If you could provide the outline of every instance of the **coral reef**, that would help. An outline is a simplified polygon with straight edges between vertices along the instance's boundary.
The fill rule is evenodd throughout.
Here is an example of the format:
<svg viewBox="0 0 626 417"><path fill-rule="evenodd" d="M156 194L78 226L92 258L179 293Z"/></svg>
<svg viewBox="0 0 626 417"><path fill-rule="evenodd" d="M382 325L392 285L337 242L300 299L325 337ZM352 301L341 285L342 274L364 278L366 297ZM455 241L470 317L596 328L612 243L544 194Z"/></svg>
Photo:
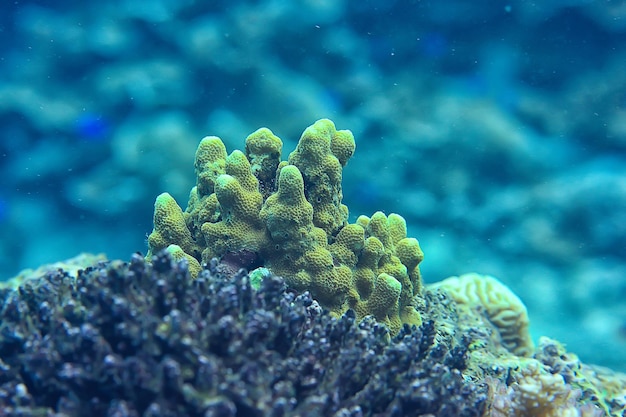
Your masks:
<svg viewBox="0 0 626 417"><path fill-rule="evenodd" d="M246 154L237 150L228 155L222 141L216 137L205 137L198 145L195 162L197 183L191 192L185 213L168 193L160 194L155 203L153 232L148 237L149 250L146 259L168 247L180 258L188 258L193 276L198 274L200 262L206 263L215 256L233 264L234 271L243 266L249 270L262 265L284 278L290 287L299 291L309 290L322 305L337 316L352 308L359 319L372 315L389 326L393 334L397 334L403 324L418 325L422 322L417 308L422 285L419 267L423 254L416 239L408 238L405 219L396 214L375 213L371 218L360 216L355 224L348 224L348 208L342 202L342 169L354 153L355 141L350 130L337 130L332 121L323 118L307 128L287 161L280 161L282 141L266 128L259 129L246 138Z"/></svg>
<svg viewBox="0 0 626 417"><path fill-rule="evenodd" d="M188 169L202 131L220 134L229 149L241 148L237 141L260 126L272 126L291 151L303 126L323 116L350 127L358 138L361 151L344 174L343 191L353 213L396 212L403 215L413 236L419 226L420 243L431 248L422 271L433 280L474 270L500 277L525 301L539 333L557 337L586 360L626 371L625 311L623 302L626 250L625 189L625 10L622 2L546 0L541 3L515 0L494 8L489 2L473 4L456 0L421 2L419 8L403 2L349 4L346 0L284 3L275 1L187 2L156 0L147 8L126 1L104 5L96 2L33 2L8 2L3 11L2 77L0 115L3 132L0 201L0 281L22 270L87 251L118 259L143 247L144 234L152 229L148 217L154 197L166 189L181 203L194 183Z"/></svg>
<svg viewBox="0 0 626 417"><path fill-rule="evenodd" d="M195 280L190 277L189 263L164 250L149 263L137 253L128 264L120 261L101 262L77 271L75 276L59 268L23 280L17 288L0 288L0 409L3 415L82 416L241 416L390 416L580 417L621 416L626 409L626 376L583 364L554 340L543 337L530 357L518 357L488 336L498 328L485 314L474 320L445 288L424 288L424 322L418 327L404 326L394 338L372 316L358 321L353 311L337 318L324 311L307 291L299 295L288 290L283 279L265 271L257 279L213 259Z"/></svg>
<svg viewBox="0 0 626 417"><path fill-rule="evenodd" d="M484 381L489 387L489 400L485 416L491 417L541 417L574 416L583 417L622 416L626 409L626 375L603 368L582 363L577 356L569 352L558 342L546 337L540 338L538 346L533 348L529 335L525 310L515 295L494 278L477 274L467 274L460 277L451 277L439 283L428 285L424 290L426 309L425 316L435 324L439 339L467 340L468 359L463 374L470 379ZM506 343L507 336L513 336L508 341L527 342L523 345ZM523 317L517 322L510 320L516 313ZM497 317L509 317L503 321Z"/></svg>
<svg viewBox="0 0 626 417"><path fill-rule="evenodd" d="M535 350L529 331L529 320L525 305L509 288L491 276L468 274L426 286L422 284L419 268L423 255L417 240L407 237L406 222L400 215L377 212L371 217L359 216L355 223L349 224L347 207L342 204L342 169L354 151L354 139L349 131L337 132L331 120L322 119L305 130L296 149L286 161L280 161L282 141L265 127L247 137L246 150L254 157L235 150L228 156L224 145L218 137L203 138L196 153L197 185L192 189L187 209L183 211L167 193L159 197L155 206L154 230L148 239L150 247L146 260L160 260L164 249L189 267L190 276L206 274L199 270L200 262L215 269L219 258L221 271L227 275L243 276L244 268L252 271L248 286L261 289L275 275L283 276L288 289L310 295L340 321L353 317L360 327L372 323L384 323L392 336L397 335L392 344L416 331L429 332L436 347L451 354L439 363L456 368L465 380L478 381L488 392L474 411L478 415L497 417L615 416L624 411L623 395L626 390L622 375L603 373L596 368L582 364L555 341L544 338ZM454 415L463 415L459 408L445 411Z"/></svg>
<svg viewBox="0 0 626 417"><path fill-rule="evenodd" d="M370 318L359 322L352 313L336 318L324 313L307 291L299 296L286 291L283 279L271 275L261 281L259 291L254 290L246 273L224 274L215 259L195 280L190 279L186 262L178 262L164 252L149 264L136 254L128 264L117 261L86 268L75 278L60 270L23 282L19 290L0 290L0 408L3 415L124 416L347 416L481 416L488 404L487 386L464 377L467 345L439 335L433 322L425 322L419 329L406 327L390 342L386 328Z"/></svg>

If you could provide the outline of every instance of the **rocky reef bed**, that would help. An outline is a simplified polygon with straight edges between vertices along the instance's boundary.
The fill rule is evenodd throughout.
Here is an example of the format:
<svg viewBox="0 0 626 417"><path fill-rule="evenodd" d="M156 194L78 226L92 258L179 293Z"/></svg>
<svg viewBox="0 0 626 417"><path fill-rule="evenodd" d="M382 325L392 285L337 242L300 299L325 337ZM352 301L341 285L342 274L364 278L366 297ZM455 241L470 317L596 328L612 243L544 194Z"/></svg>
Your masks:
<svg viewBox="0 0 626 417"><path fill-rule="evenodd" d="M370 317L358 322L351 311L336 319L314 302L309 292L297 293L288 289L281 278L270 275L261 280L257 290L244 270L234 273L214 259L192 280L185 260L176 261L166 252L155 256L151 265L137 254L129 262L103 261L78 271L76 278L62 269L28 277L15 288L0 289L0 408L2 415L39 416L343 416L587 416L622 415L626 380L622 375L583 365L556 342L545 338L527 357L515 356L497 342L498 327L478 309L473 314L461 313L450 293L439 288L425 289L422 326L405 326L392 338L387 328Z"/></svg>

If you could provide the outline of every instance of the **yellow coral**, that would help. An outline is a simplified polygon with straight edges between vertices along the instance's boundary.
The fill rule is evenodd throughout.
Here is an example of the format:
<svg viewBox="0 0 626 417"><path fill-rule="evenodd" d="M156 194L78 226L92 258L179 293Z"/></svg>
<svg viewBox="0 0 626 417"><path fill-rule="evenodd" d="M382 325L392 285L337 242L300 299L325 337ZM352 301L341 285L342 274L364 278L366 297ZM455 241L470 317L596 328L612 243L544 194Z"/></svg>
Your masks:
<svg viewBox="0 0 626 417"><path fill-rule="evenodd" d="M326 233L313 225L313 208L304 195L304 181L299 170L294 165L287 165L281 169L278 182L278 190L267 199L261 210L260 217L269 231L271 242L264 253L269 267L276 273L284 276L288 285L300 290L309 289L320 302L336 314L343 313L347 293L352 285L352 274L348 267L335 267L333 257L328 248Z"/></svg>
<svg viewBox="0 0 626 417"><path fill-rule="evenodd" d="M363 249L356 268L354 272L354 280L355 286L358 291L358 297L352 299L351 302L354 308L361 299L367 299L372 293L377 275L378 267L378 263L384 252L384 248L381 242L376 237L368 237L365 241Z"/></svg>
<svg viewBox="0 0 626 417"><path fill-rule="evenodd" d="M220 207L215 193L201 197L199 195L197 186L194 186L190 192L188 204L184 214L185 222L190 232L192 237L196 242L199 247L205 247L207 245L201 232L202 225L207 222L215 223L219 221L220 217Z"/></svg>
<svg viewBox="0 0 626 417"><path fill-rule="evenodd" d="M246 139L245 153L250 162L252 174L258 179L261 192L265 199L270 195L274 188L274 184L277 170L280 160L282 149L282 141L269 129L265 128L261 128L249 135Z"/></svg>
<svg viewBox="0 0 626 417"><path fill-rule="evenodd" d="M225 172L225 162L227 155L226 149L223 143L219 137L211 136L207 136L201 140L196 152L195 159L195 167L197 178L197 184L199 196L201 197L212 193L214 184L217 177Z"/></svg>
<svg viewBox="0 0 626 417"><path fill-rule="evenodd" d="M157 198L155 202L154 223L154 228L152 232L148 237L149 251L147 255L147 260L154 254L166 248L171 244L176 244L185 252L191 254L197 251L190 232L186 225L182 210L173 197L168 193L162 193Z"/></svg>
<svg viewBox="0 0 626 417"><path fill-rule="evenodd" d="M332 134L331 139L331 150L333 154L338 160L342 166L345 166L354 153L355 149L355 142L352 133L348 130L332 131L334 128L334 124L329 121L332 126L330 129Z"/></svg>
<svg viewBox="0 0 626 417"><path fill-rule="evenodd" d="M330 246L330 250L334 258L340 263L354 269L358 261L358 255L362 250L364 246L364 229L360 226L356 224L348 224L339 231L334 243Z"/></svg>
<svg viewBox="0 0 626 417"><path fill-rule="evenodd" d="M212 257L221 256L230 251L247 250L258 253L265 242L265 230L259 218L259 213L263 200L258 188L258 181L251 172L250 164L244 154L239 151L235 151L226 158L225 173L217 177L214 188L216 197L220 207L221 219L218 223L205 222L201 228L207 247L202 255L203 261L208 262Z"/></svg>
<svg viewBox="0 0 626 417"><path fill-rule="evenodd" d="M365 301L360 302L356 304L355 309L357 316L373 315L377 320L387 324L392 334L399 333L402 323L399 314L399 300L402 290L402 284L392 276L381 272L377 277L374 284L374 288L369 298Z"/></svg>
<svg viewBox="0 0 626 417"><path fill-rule="evenodd" d="M362 255L362 262L358 265L355 274L355 285L363 290L362 296L366 297L372 287L372 277L384 273L394 277L401 285L401 292L399 302L400 319L403 323L421 325L421 318L415 308L416 304L415 296L421 293L421 276L418 265L424 257L417 240L406 238L406 221L400 216L393 213L388 216L381 212L377 212L370 218L361 215L357 220L357 224L364 228L367 236L366 247ZM377 251L367 250L368 241ZM367 272L367 268L371 268L371 272Z"/></svg>
<svg viewBox="0 0 626 417"><path fill-rule="evenodd" d="M408 275L413 287L413 295L422 292L422 284L421 273L418 265L423 261L424 257L423 253L419 245L419 242L414 238L402 238L395 244L396 254L402 264L406 266Z"/></svg>
<svg viewBox="0 0 626 417"><path fill-rule="evenodd" d="M303 253L306 248L312 246L312 239L310 234L312 226L313 208L304 196L304 180L299 170L294 165L288 165L281 169L279 176L277 192L269 196L265 202L260 212L260 218L265 225L274 243L280 245L283 252L290 252Z"/></svg>
<svg viewBox="0 0 626 417"><path fill-rule="evenodd" d="M193 275L200 271L192 260L208 262L211 257L253 253L275 274L283 276L289 286L298 290L309 290L318 301L336 315L342 314L350 307L355 309L359 319L367 315L374 315L396 333L403 323L419 325L422 319L416 309L421 283L418 264L424 259L417 240L406 238L406 223L400 215L375 213L371 219L363 216L354 224L347 224L348 210L342 203L342 169L354 152L355 144L351 131L345 130L337 131L331 120L324 119L318 121L304 131L296 148L287 161L280 162L282 141L266 128L259 129L246 138L246 154L236 150L227 156L224 144L218 137L206 137L200 143L196 156L197 185L191 191L188 206L184 214L172 198L158 197L155 209L155 230L149 239L150 254L167 247L177 259L187 258Z"/></svg>
<svg viewBox="0 0 626 417"><path fill-rule="evenodd" d="M192 256L186 253L177 245L169 245L166 249L168 253L170 253L173 258L178 261L185 259L187 262L190 275L195 278L200 274L202 268L199 262Z"/></svg>
<svg viewBox="0 0 626 417"><path fill-rule="evenodd" d="M347 207L341 203L343 197L341 188L342 174L342 168L353 153L355 148L354 139L350 131L337 131L333 122L327 119L321 119L304 131L296 148L289 156L288 162L300 170L305 180L306 186L305 192L307 200L314 206L314 225L321 228L330 236L335 235L339 229L347 223L348 213Z"/></svg>
<svg viewBox="0 0 626 417"><path fill-rule="evenodd" d="M219 205L214 190L215 183L218 177L225 173L226 162L227 154L225 146L219 137L211 136L207 136L201 140L196 152L195 157L196 186L191 190L187 207L184 214L185 221L193 239L199 247L205 247L206 243L201 230L202 225L207 222L216 223L220 217Z"/></svg>

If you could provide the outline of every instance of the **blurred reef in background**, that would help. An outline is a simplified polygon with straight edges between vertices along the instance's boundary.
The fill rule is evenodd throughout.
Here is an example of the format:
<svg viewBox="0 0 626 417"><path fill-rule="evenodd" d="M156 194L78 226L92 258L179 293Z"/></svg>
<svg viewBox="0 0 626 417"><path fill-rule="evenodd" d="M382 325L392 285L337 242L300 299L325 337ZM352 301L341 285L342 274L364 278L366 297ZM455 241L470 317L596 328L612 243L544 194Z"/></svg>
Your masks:
<svg viewBox="0 0 626 417"><path fill-rule="evenodd" d="M194 182L193 157L200 137L218 134L231 152L248 133L267 125L293 150L303 126L325 116L353 131L359 151L343 178L344 201L350 208L350 221L379 210L401 214L426 253L421 269L426 283L471 271L497 276L517 293L528 307L533 334L553 336L586 361L626 371L626 164L626 7L622 2L546 1L539 6L518 0L505 3L448 1L442 2L300 1L225 2L156 1L145 4L128 0L94 5L77 2L7 4L0 19L0 122L3 130L0 142L0 268L2 280L22 270L87 252L106 252L108 259L127 259L133 251L146 251L154 198L163 191L184 202Z"/></svg>

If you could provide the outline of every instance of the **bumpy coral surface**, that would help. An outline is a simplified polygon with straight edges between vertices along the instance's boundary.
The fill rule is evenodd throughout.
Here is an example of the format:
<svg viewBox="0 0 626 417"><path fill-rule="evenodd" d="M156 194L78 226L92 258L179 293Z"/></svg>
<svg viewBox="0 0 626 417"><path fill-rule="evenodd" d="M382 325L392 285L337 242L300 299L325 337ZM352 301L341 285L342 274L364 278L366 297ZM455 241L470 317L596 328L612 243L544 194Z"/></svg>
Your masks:
<svg viewBox="0 0 626 417"><path fill-rule="evenodd" d="M0 289L0 415L80 417L129 416L227 416L338 416L481 416L487 408L487 386L464 378L467 346L439 336L433 322L426 322L419 328L405 328L390 342L386 328L370 318L357 322L351 313L336 319L323 311L307 292L297 296L285 290L283 279L267 275L258 291L254 290L246 273L224 274L215 259L195 280L190 280L186 262L177 262L169 254L157 255L150 265L136 255L129 264L117 261L88 268L74 278L60 270L23 282L19 290Z"/></svg>
<svg viewBox="0 0 626 417"><path fill-rule="evenodd" d="M355 151L355 140L349 130L337 130L331 120L321 119L305 130L296 148L285 161L281 161L282 141L267 128L258 129L246 139L245 154L237 149L228 156L223 142L217 137L206 137L199 143L195 162L197 185L192 189L185 213L168 193L160 194L155 204L154 229L148 238L149 249L148 258L166 248L179 259L187 258L193 276L198 275L200 265L215 257L231 263L234 269L264 266L284 278L290 287L299 291L310 290L315 299L337 316L352 308L360 319L370 314L388 326L395 335L404 324L419 325L422 320L417 309L422 286L419 265L423 257L418 241L406 236L406 223L400 215L376 213L370 218L362 215L355 224L348 224L348 207L342 203L342 170Z"/></svg>

